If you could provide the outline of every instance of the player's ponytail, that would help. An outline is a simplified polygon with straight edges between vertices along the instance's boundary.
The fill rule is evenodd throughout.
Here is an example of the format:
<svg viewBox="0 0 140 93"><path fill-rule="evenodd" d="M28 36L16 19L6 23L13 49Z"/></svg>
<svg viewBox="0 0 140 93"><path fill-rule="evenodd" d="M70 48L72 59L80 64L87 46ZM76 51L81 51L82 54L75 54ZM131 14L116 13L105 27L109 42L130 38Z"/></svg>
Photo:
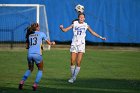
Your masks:
<svg viewBox="0 0 140 93"><path fill-rule="evenodd" d="M39 24L37 23L33 23L31 26L33 31L36 31L37 29L38 26L39 28Z"/></svg>
<svg viewBox="0 0 140 93"><path fill-rule="evenodd" d="M39 24L38 23L34 23L32 24L26 28L27 32L26 33L26 38L28 38L30 34L33 34L37 29L38 26L39 28Z"/></svg>

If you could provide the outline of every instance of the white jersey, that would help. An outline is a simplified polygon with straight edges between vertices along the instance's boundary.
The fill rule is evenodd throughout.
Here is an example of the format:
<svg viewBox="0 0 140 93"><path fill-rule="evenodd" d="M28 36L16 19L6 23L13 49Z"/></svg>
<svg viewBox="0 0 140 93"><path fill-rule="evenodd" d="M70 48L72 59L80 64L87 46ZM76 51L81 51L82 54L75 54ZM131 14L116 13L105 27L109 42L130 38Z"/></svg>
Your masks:
<svg viewBox="0 0 140 93"><path fill-rule="evenodd" d="M83 22L85 23L81 24L77 21L74 21L73 24L73 32L74 36L73 34L72 44L70 45L78 45L85 44L85 41L86 31L88 27L87 23Z"/></svg>

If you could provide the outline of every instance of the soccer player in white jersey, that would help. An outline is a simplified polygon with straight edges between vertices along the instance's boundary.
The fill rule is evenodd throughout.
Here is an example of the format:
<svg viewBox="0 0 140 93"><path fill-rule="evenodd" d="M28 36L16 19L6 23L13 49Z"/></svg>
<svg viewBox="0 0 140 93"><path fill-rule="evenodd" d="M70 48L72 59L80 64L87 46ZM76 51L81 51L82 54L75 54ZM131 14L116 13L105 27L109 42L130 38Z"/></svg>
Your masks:
<svg viewBox="0 0 140 93"><path fill-rule="evenodd" d="M34 91L36 90L39 82L41 80L43 68L43 62L42 53L42 49L41 44L42 46L42 40L45 40L49 45L53 45L56 43L54 42L50 42L44 33L39 31L40 29L39 24L37 23L32 24L29 28L28 28L26 36L26 43L28 51L28 57L27 55L28 65L28 71L27 69L25 73L22 78L22 79L19 84L19 88L20 90L23 89L24 82L25 82L30 75L33 70L34 66L34 62L35 63L38 69L38 74L37 72L36 78L32 87Z"/></svg>
<svg viewBox="0 0 140 93"><path fill-rule="evenodd" d="M72 76L68 81L69 83L73 83L75 81L78 74L80 70L80 66L83 55L84 52L85 54L85 42L86 30L87 30L93 35L103 40L105 40L107 39L99 35L91 29L89 25L86 25L88 24L84 22L85 20L85 15L82 13L81 12L78 16L79 21L78 19L78 21L74 21L73 24L72 24L69 26L65 28L64 29L63 25L60 25L60 29L64 32L66 32L71 29L73 28L73 37L70 50L71 54L71 65L70 67ZM75 64L76 62L76 66Z"/></svg>

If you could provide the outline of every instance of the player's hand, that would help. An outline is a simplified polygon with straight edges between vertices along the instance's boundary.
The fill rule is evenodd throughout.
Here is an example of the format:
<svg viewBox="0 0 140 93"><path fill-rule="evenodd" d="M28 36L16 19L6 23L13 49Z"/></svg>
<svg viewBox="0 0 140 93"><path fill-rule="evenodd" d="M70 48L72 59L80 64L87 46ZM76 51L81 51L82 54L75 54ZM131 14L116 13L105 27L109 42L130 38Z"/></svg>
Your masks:
<svg viewBox="0 0 140 93"><path fill-rule="evenodd" d="M105 36L104 38L103 36L102 40L106 40Z"/></svg>
<svg viewBox="0 0 140 93"><path fill-rule="evenodd" d="M64 28L63 25L60 25L60 29L63 29Z"/></svg>
<svg viewBox="0 0 140 93"><path fill-rule="evenodd" d="M56 44L53 40L53 42L51 42L51 45L55 45Z"/></svg>

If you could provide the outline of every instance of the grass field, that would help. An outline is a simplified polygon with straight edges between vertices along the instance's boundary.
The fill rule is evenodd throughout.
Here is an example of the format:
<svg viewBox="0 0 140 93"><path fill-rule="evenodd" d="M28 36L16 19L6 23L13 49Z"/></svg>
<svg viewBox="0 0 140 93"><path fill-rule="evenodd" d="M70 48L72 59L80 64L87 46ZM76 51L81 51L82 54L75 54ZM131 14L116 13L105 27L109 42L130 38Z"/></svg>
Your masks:
<svg viewBox="0 0 140 93"><path fill-rule="evenodd" d="M84 56L81 67L81 70L77 78L77 80L74 84L70 84L66 81L70 78L70 71L69 66L70 62L70 54L68 49L62 49L64 50L58 49L52 49L51 51L47 51L43 53L44 63L44 69L43 76L40 83L37 91L32 91L31 87L34 81L36 74L37 70L36 66L32 75L31 75L26 82L23 90L18 90L18 84L25 71L27 68L26 51L0 51L0 93L140 93L140 51L126 51L110 50L112 51L104 50L96 50L89 49L91 50L86 50L86 54Z"/></svg>

